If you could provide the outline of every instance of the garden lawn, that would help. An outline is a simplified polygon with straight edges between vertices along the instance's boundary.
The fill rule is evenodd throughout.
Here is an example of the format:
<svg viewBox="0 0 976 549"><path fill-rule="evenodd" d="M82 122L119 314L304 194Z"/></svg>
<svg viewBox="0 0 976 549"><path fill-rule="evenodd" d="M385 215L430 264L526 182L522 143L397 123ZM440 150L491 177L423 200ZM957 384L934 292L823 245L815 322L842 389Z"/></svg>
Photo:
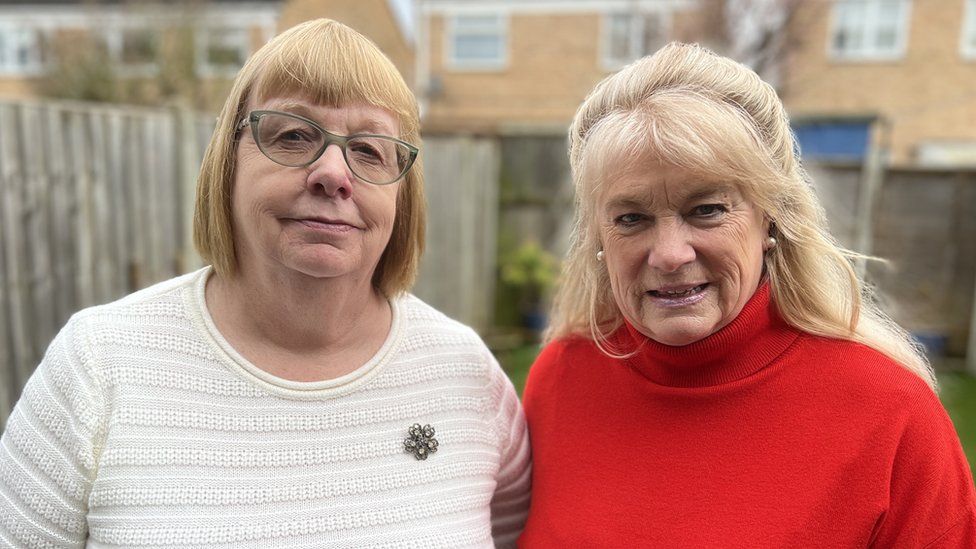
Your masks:
<svg viewBox="0 0 976 549"><path fill-rule="evenodd" d="M976 470L976 378L968 375L957 373L944 373L939 376L941 388L940 397L954 423L961 442L969 461L971 469Z"/></svg>

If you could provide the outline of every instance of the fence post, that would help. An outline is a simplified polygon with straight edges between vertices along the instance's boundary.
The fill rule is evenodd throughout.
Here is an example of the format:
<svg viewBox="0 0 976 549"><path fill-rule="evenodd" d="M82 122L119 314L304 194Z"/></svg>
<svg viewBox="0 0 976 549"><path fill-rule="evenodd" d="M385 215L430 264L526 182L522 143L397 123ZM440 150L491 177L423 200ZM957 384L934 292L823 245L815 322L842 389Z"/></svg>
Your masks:
<svg viewBox="0 0 976 549"><path fill-rule="evenodd" d="M876 119L872 125L870 138L861 179L856 218L856 249L858 253L865 255L873 255L873 236L875 203L877 199L877 195L883 184L884 174L883 158L887 133L887 123L881 119ZM856 270L862 278L866 275L866 261L860 258L856 263Z"/></svg>
<svg viewBox="0 0 976 549"><path fill-rule="evenodd" d="M193 215L195 204L196 182L201 160L201 147L198 137L197 122L193 112L185 105L180 105L175 111L177 126L177 138L179 142L177 151L178 159L177 175L179 188L179 217L182 227L182 231L178 249L179 268L183 273L195 270L202 266L202 260L196 252L193 243Z"/></svg>
<svg viewBox="0 0 976 549"><path fill-rule="evenodd" d="M10 346L9 351L12 364L14 394L19 394L20 389L32 371L35 358L26 327L33 325L28 293L29 289L27 265L27 243L22 229L24 213L23 201L24 173L19 145L19 106L0 106L0 130L4 134L0 142L0 168L2 172L2 205L4 209L2 233L4 241L3 250L6 255L6 280L9 297Z"/></svg>

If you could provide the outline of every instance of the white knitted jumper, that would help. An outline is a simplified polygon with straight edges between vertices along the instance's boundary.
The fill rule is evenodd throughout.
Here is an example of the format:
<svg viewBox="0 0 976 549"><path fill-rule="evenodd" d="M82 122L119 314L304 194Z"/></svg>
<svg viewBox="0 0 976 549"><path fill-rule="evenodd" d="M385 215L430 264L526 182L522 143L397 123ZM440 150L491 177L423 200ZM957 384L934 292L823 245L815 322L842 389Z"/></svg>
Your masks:
<svg viewBox="0 0 976 549"><path fill-rule="evenodd" d="M55 339L12 414L0 443L0 547L167 547L172 548L455 547L511 545L524 524L529 498L529 448L524 419L513 387L476 334L410 295L392 300L393 322L387 341L368 363L344 377L322 382L291 382L269 375L240 356L217 331L203 300L208 268L157 285L110 304L76 313ZM432 425L439 447L423 461L404 449L412 424Z"/></svg>

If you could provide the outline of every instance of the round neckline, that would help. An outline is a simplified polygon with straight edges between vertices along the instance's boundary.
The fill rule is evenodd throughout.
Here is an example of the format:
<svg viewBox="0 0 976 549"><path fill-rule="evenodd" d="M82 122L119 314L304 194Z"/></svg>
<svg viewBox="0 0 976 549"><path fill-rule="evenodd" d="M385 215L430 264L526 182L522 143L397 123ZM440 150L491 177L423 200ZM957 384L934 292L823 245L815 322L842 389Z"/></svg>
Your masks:
<svg viewBox="0 0 976 549"><path fill-rule="evenodd" d="M398 300L388 299L391 310L391 326L386 338L380 348L370 359L350 373L328 380L305 382L288 380L271 374L255 365L238 352L218 330L207 305L205 297L206 284L213 272L212 266L201 269L188 292L184 294L193 321L201 331L207 335L207 340L214 349L222 364L243 380L268 392L288 398L299 399L320 399L347 393L356 390L380 372L393 356L393 350L399 342L402 325L402 313Z"/></svg>

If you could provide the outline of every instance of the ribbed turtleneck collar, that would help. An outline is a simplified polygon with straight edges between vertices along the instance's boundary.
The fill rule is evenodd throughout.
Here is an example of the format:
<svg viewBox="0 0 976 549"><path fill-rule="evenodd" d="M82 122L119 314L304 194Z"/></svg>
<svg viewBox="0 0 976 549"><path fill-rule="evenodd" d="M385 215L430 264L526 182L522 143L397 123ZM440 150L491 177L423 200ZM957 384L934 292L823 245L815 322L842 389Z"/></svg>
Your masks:
<svg viewBox="0 0 976 549"><path fill-rule="evenodd" d="M654 383L674 387L703 387L720 385L745 378L761 370L786 350L800 334L781 319L771 302L768 283L763 283L732 322L717 332L699 341L683 346L670 346L659 343L642 334L627 322L617 332L619 348L626 352L639 345L637 354L624 360L629 366Z"/></svg>

